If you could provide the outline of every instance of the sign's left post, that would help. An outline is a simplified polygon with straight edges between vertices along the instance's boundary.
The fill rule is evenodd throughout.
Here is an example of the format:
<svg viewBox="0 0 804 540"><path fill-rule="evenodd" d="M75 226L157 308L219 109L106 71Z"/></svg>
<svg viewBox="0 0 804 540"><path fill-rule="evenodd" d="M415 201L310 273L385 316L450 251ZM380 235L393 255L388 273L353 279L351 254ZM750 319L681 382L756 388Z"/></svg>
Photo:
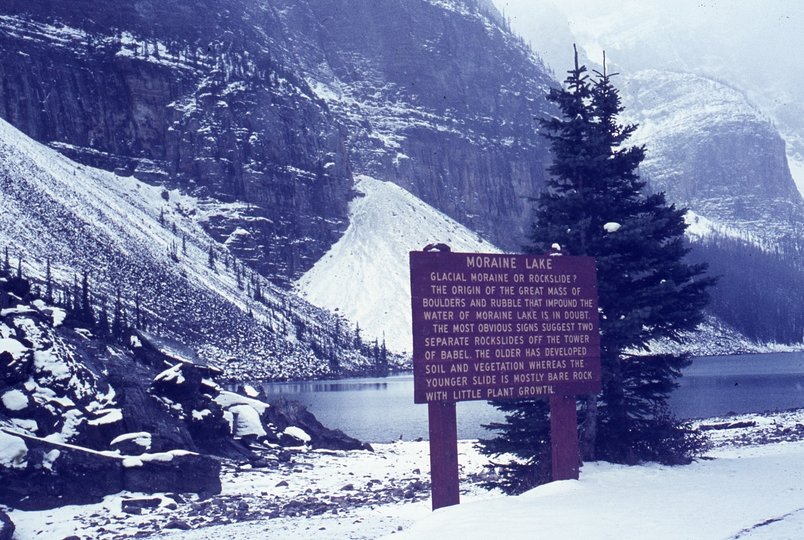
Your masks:
<svg viewBox="0 0 804 540"><path fill-rule="evenodd" d="M457 429L456 402L434 402L428 404L432 502L433 510L447 506L455 505L460 503L459 488L459 473L457 439Z"/></svg>

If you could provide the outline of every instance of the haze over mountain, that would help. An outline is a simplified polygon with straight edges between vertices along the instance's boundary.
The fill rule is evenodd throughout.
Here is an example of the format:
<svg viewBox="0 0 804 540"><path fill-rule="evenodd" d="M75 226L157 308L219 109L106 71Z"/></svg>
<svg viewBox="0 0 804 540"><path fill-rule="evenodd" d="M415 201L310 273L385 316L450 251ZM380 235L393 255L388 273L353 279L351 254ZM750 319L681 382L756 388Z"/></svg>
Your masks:
<svg viewBox="0 0 804 540"><path fill-rule="evenodd" d="M775 124L788 145L787 153L799 190L804 189L804 60L797 52L804 48L804 6L797 2L740 0L725 2L612 0L496 0L495 4L509 17L514 31L525 38L561 78L572 62L572 44L577 43L586 64L601 67L604 50L611 71L629 75L648 69L691 74L711 78L744 92L750 102Z"/></svg>

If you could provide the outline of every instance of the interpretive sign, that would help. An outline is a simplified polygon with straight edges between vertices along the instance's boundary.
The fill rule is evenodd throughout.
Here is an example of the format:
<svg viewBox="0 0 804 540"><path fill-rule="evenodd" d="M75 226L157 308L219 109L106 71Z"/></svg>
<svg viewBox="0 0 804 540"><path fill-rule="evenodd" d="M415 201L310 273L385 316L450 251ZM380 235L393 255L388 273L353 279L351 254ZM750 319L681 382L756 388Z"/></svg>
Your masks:
<svg viewBox="0 0 804 540"><path fill-rule="evenodd" d="M430 252L410 252L413 329L414 403L452 402L470 400L520 399L599 393L601 386L600 347L595 260L591 257Z"/></svg>

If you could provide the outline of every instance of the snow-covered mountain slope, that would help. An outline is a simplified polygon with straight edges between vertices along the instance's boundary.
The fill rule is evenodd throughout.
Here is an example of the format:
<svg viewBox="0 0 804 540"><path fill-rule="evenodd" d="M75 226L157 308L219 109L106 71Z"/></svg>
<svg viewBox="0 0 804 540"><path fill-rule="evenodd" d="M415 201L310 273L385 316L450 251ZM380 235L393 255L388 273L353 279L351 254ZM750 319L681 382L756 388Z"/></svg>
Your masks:
<svg viewBox="0 0 804 540"><path fill-rule="evenodd" d="M350 225L345 234L320 261L297 282L296 287L303 297L315 305L339 312L361 328L361 335L366 340L385 339L387 348L394 351L410 351L412 346L410 293L409 252L422 249L430 243L446 243L455 252L500 252L497 248L445 215L394 184L363 176L358 179L356 189L364 196L354 199L350 205Z"/></svg>
<svg viewBox="0 0 804 540"><path fill-rule="evenodd" d="M230 243L230 251L261 274L284 286L310 268L342 234L355 171L392 181L506 249L516 249L530 222L528 198L539 192L549 157L545 140L536 133L534 120L554 109L545 99L546 90L555 84L542 63L509 28L489 0L364 1L360 0L170 0L118 3L99 0L54 3L49 0L0 2L0 116L27 134L85 165L132 173L135 177L199 196L249 203L250 221L215 219L205 230L221 243L240 227L254 240L246 246L255 256Z"/></svg>
<svg viewBox="0 0 804 540"><path fill-rule="evenodd" d="M646 146L647 154L640 171L653 189L666 192L669 200L689 208L720 225L743 230L752 235L772 241L786 234L800 234L799 225L802 201L786 161L784 142L769 119L756 109L743 92L713 79L682 73L647 70L616 79L622 91L625 121L640 125L629 143Z"/></svg>
<svg viewBox="0 0 804 540"><path fill-rule="evenodd" d="M91 299L96 315L113 304L118 295L128 310L130 322L135 323L134 305L138 303L140 324L159 334L181 340L224 369L229 377L266 378L310 377L330 374L338 364L347 370L366 362L356 350L341 350L334 344L349 341L338 335L338 319L277 288L249 270L203 230L199 222L221 212L237 213L236 205L223 208L212 201L202 201L142 183L136 179L82 166L30 139L0 119L0 247L8 250L13 268L22 260L22 273L44 287L49 263L57 303L77 294L76 281L87 274Z"/></svg>

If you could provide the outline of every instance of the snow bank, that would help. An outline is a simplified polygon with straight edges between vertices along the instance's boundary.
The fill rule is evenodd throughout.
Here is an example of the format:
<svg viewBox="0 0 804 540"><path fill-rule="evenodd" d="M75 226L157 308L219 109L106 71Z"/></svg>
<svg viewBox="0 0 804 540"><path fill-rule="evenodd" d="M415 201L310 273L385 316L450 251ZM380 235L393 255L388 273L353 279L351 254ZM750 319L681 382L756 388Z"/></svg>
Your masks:
<svg viewBox="0 0 804 540"><path fill-rule="evenodd" d="M254 435L258 437L263 437L268 435L262 425L260 418L260 414L252 407L248 405L235 405L228 410L233 416L231 423L232 432L235 437L241 437L249 435Z"/></svg>
<svg viewBox="0 0 804 540"><path fill-rule="evenodd" d="M293 437L306 443L310 442L311 438L304 430L298 427L294 426L289 426L284 429L283 434Z"/></svg>
<svg viewBox="0 0 804 540"><path fill-rule="evenodd" d="M103 414L100 417L89 421L89 425L102 425L115 423L123 421L123 415L121 409L114 409L104 410L98 411L97 410L98 414Z"/></svg>
<svg viewBox="0 0 804 540"><path fill-rule="evenodd" d="M110 446L113 446L120 443L131 440L131 441L147 450L151 448L152 441L152 437L151 433L145 432L135 432L123 434L117 437L111 441Z"/></svg>
<svg viewBox="0 0 804 540"><path fill-rule="evenodd" d="M233 406L238 405L247 405L251 407L261 414L269 407L269 405L258 400L250 398L231 392L225 391L221 391L213 400L224 409L228 409Z"/></svg>
<svg viewBox="0 0 804 540"><path fill-rule="evenodd" d="M29 404L28 397L21 391L14 389L3 394L1 399L6 409L13 411L19 411L25 409Z"/></svg>
<svg viewBox="0 0 804 540"><path fill-rule="evenodd" d="M20 359L25 352L29 349L23 345L18 340L11 338L2 338L0 341L0 352L6 352L10 353L15 360Z"/></svg>
<svg viewBox="0 0 804 540"><path fill-rule="evenodd" d="M177 364L157 375L154 381L163 381L167 382L171 381L175 381L176 384L183 384L185 381L185 379L181 372L181 364Z"/></svg>
<svg viewBox="0 0 804 540"><path fill-rule="evenodd" d="M487 540L491 535L509 540L527 540L563 538L586 538L619 540L623 538L647 538L668 540L748 538L747 533L756 535L749 538L802 538L800 509L804 508L804 442L718 451L716 459L697 462L688 466L668 467L654 464L634 467L615 465L602 462L583 465L579 481L554 482L537 488L517 497L507 497L440 509L402 533L386 537L400 540L451 538ZM797 519L784 526L780 524L772 535L761 529L767 523L797 515Z"/></svg>

